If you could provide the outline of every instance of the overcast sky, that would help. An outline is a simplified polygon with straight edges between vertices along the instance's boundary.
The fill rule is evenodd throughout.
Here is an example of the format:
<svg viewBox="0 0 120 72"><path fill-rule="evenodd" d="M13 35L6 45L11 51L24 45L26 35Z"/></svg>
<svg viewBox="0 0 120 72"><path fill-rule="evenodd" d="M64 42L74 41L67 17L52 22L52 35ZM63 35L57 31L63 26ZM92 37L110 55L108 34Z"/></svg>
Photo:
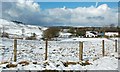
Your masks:
<svg viewBox="0 0 120 72"><path fill-rule="evenodd" d="M2 2L2 18L9 20L14 20L21 21L25 23L36 25L45 26L107 26L111 24L119 25L118 24L118 3L116 2L35 2L32 0L17 0L17 2Z"/></svg>

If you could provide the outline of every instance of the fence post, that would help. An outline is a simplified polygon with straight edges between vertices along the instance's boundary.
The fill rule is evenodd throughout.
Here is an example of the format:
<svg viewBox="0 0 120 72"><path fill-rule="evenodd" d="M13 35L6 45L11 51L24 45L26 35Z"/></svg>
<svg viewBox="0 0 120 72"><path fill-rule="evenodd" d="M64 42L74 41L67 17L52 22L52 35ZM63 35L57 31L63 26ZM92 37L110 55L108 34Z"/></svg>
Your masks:
<svg viewBox="0 0 120 72"><path fill-rule="evenodd" d="M47 56L48 48L48 39L45 39L45 60L47 60Z"/></svg>
<svg viewBox="0 0 120 72"><path fill-rule="evenodd" d="M117 52L117 40L115 40L115 52Z"/></svg>
<svg viewBox="0 0 120 72"><path fill-rule="evenodd" d="M102 40L102 53L103 57L105 53L104 43L104 40Z"/></svg>
<svg viewBox="0 0 120 72"><path fill-rule="evenodd" d="M17 60L17 39L15 37L14 42L14 62L18 61Z"/></svg>
<svg viewBox="0 0 120 72"><path fill-rule="evenodd" d="M79 42L79 60L82 61L83 59L83 42Z"/></svg>

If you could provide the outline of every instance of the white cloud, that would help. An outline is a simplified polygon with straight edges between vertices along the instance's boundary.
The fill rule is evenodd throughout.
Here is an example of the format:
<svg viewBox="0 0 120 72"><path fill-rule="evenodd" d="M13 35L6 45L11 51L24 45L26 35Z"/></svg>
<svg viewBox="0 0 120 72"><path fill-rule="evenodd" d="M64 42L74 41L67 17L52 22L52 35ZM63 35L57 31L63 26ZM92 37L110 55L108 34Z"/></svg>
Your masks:
<svg viewBox="0 0 120 72"><path fill-rule="evenodd" d="M35 12L39 11L39 6L36 2L35 4L33 0L24 1L26 0L18 0L16 6L17 4L18 8L22 8L25 9L25 8L30 10L34 12Z"/></svg>
<svg viewBox="0 0 120 72"><path fill-rule="evenodd" d="M67 9L59 8L51 9L44 11L47 12L47 16L49 16L44 20L50 20L50 22L55 23L61 24L64 25L64 24L68 25L72 25L72 26L76 25L81 26L81 25L86 26L99 26L108 25L112 23L117 25L118 23L118 16L116 12L113 11L115 10L110 8L106 5L108 4L105 4L101 5L98 7L97 8L92 6L90 7L80 7L72 9L68 8Z"/></svg>
<svg viewBox="0 0 120 72"><path fill-rule="evenodd" d="M3 14L3 18L8 19L18 20L28 23L32 24L47 25L61 25L78 26L99 26L108 25L112 23L117 25L118 23L118 16L117 9L112 9L107 6L107 4L104 4L97 7L97 8L93 6L89 7L78 7L73 9L69 8L57 8L42 10L40 9L40 5L36 3L35 4L33 0L26 0L28 1L23 0L19 0L15 3L3 3L3 10L2 8Z"/></svg>
<svg viewBox="0 0 120 72"><path fill-rule="evenodd" d="M26 0L28 1L23 0L19 0L16 2L3 2L2 5L2 16L3 18L13 20L11 19L16 20L20 20L21 21L28 22L33 16L34 18L37 13L39 16L40 9L40 5L36 3L35 4L33 0L28 0L30 1Z"/></svg>

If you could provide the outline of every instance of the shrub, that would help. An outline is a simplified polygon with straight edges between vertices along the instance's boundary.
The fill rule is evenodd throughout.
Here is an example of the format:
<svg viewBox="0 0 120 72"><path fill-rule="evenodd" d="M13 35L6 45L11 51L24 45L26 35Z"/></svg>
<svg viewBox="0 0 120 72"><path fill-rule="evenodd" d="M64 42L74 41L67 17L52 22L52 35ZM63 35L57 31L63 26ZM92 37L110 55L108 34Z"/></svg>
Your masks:
<svg viewBox="0 0 120 72"><path fill-rule="evenodd" d="M43 39L47 38L49 40L52 38L60 36L59 35L59 33L60 29L58 28L49 28L43 32Z"/></svg>

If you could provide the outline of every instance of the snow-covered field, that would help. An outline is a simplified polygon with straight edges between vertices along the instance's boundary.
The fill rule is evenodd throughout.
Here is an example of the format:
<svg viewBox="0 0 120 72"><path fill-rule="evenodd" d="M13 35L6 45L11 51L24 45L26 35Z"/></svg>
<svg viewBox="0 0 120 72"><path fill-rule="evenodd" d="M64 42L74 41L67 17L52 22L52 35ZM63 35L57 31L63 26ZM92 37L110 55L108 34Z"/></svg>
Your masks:
<svg viewBox="0 0 120 72"><path fill-rule="evenodd" d="M74 39L69 39L58 41L49 41L48 44L48 58L49 59L45 60L45 41L31 40L17 40L17 61L16 63L23 61L28 61L29 63L29 65L23 66L19 64L14 68L6 68L7 63L5 64L0 64L0 70L36 70L118 70L118 54L119 53L115 52L115 40L117 39L118 41L118 38L106 39L104 38L72 38ZM13 60L13 39L10 39L2 38L2 46L0 46L0 62L5 62L5 61L9 62L14 63ZM82 41L83 43L83 62L87 60L92 64L90 65L83 66L78 63L79 64L71 64L66 67L65 66L63 63L66 62L80 62L79 59L79 42ZM102 40L105 40L105 55L103 58L102 53ZM33 64L33 62L37 62L37 64Z"/></svg>
<svg viewBox="0 0 120 72"><path fill-rule="evenodd" d="M115 53L115 40L117 39L118 41L118 38L105 39L106 38L77 38L63 39L59 41L49 41L48 44L48 58L49 59L45 60L45 41L39 40L17 40L17 62L14 62L13 48L13 39L1 38L0 39L0 71L5 70L118 70L118 58L120 57L116 51ZM47 29L46 27L36 26L19 24L9 21L2 19L0 19L0 32L4 32L9 33L13 38L14 36L15 35L22 36L23 33L27 38L27 36L31 36L32 33L34 33L37 35L37 39L43 38L42 37L43 31ZM83 61L80 61L79 58L79 42L82 41L83 43ZM102 40L106 41L105 42L105 55L103 58L102 53ZM6 67L6 66L11 63L16 65L18 66L10 68ZM87 62L91 63L90 65L86 65L84 66L80 63L86 63L84 62L88 60L90 60ZM21 61L26 61L29 63L28 65L20 64ZM67 66L64 64L68 62L70 62L72 63ZM25 31L26 32L22 32L23 28ZM5 62L9 62L10 63L5 63Z"/></svg>

